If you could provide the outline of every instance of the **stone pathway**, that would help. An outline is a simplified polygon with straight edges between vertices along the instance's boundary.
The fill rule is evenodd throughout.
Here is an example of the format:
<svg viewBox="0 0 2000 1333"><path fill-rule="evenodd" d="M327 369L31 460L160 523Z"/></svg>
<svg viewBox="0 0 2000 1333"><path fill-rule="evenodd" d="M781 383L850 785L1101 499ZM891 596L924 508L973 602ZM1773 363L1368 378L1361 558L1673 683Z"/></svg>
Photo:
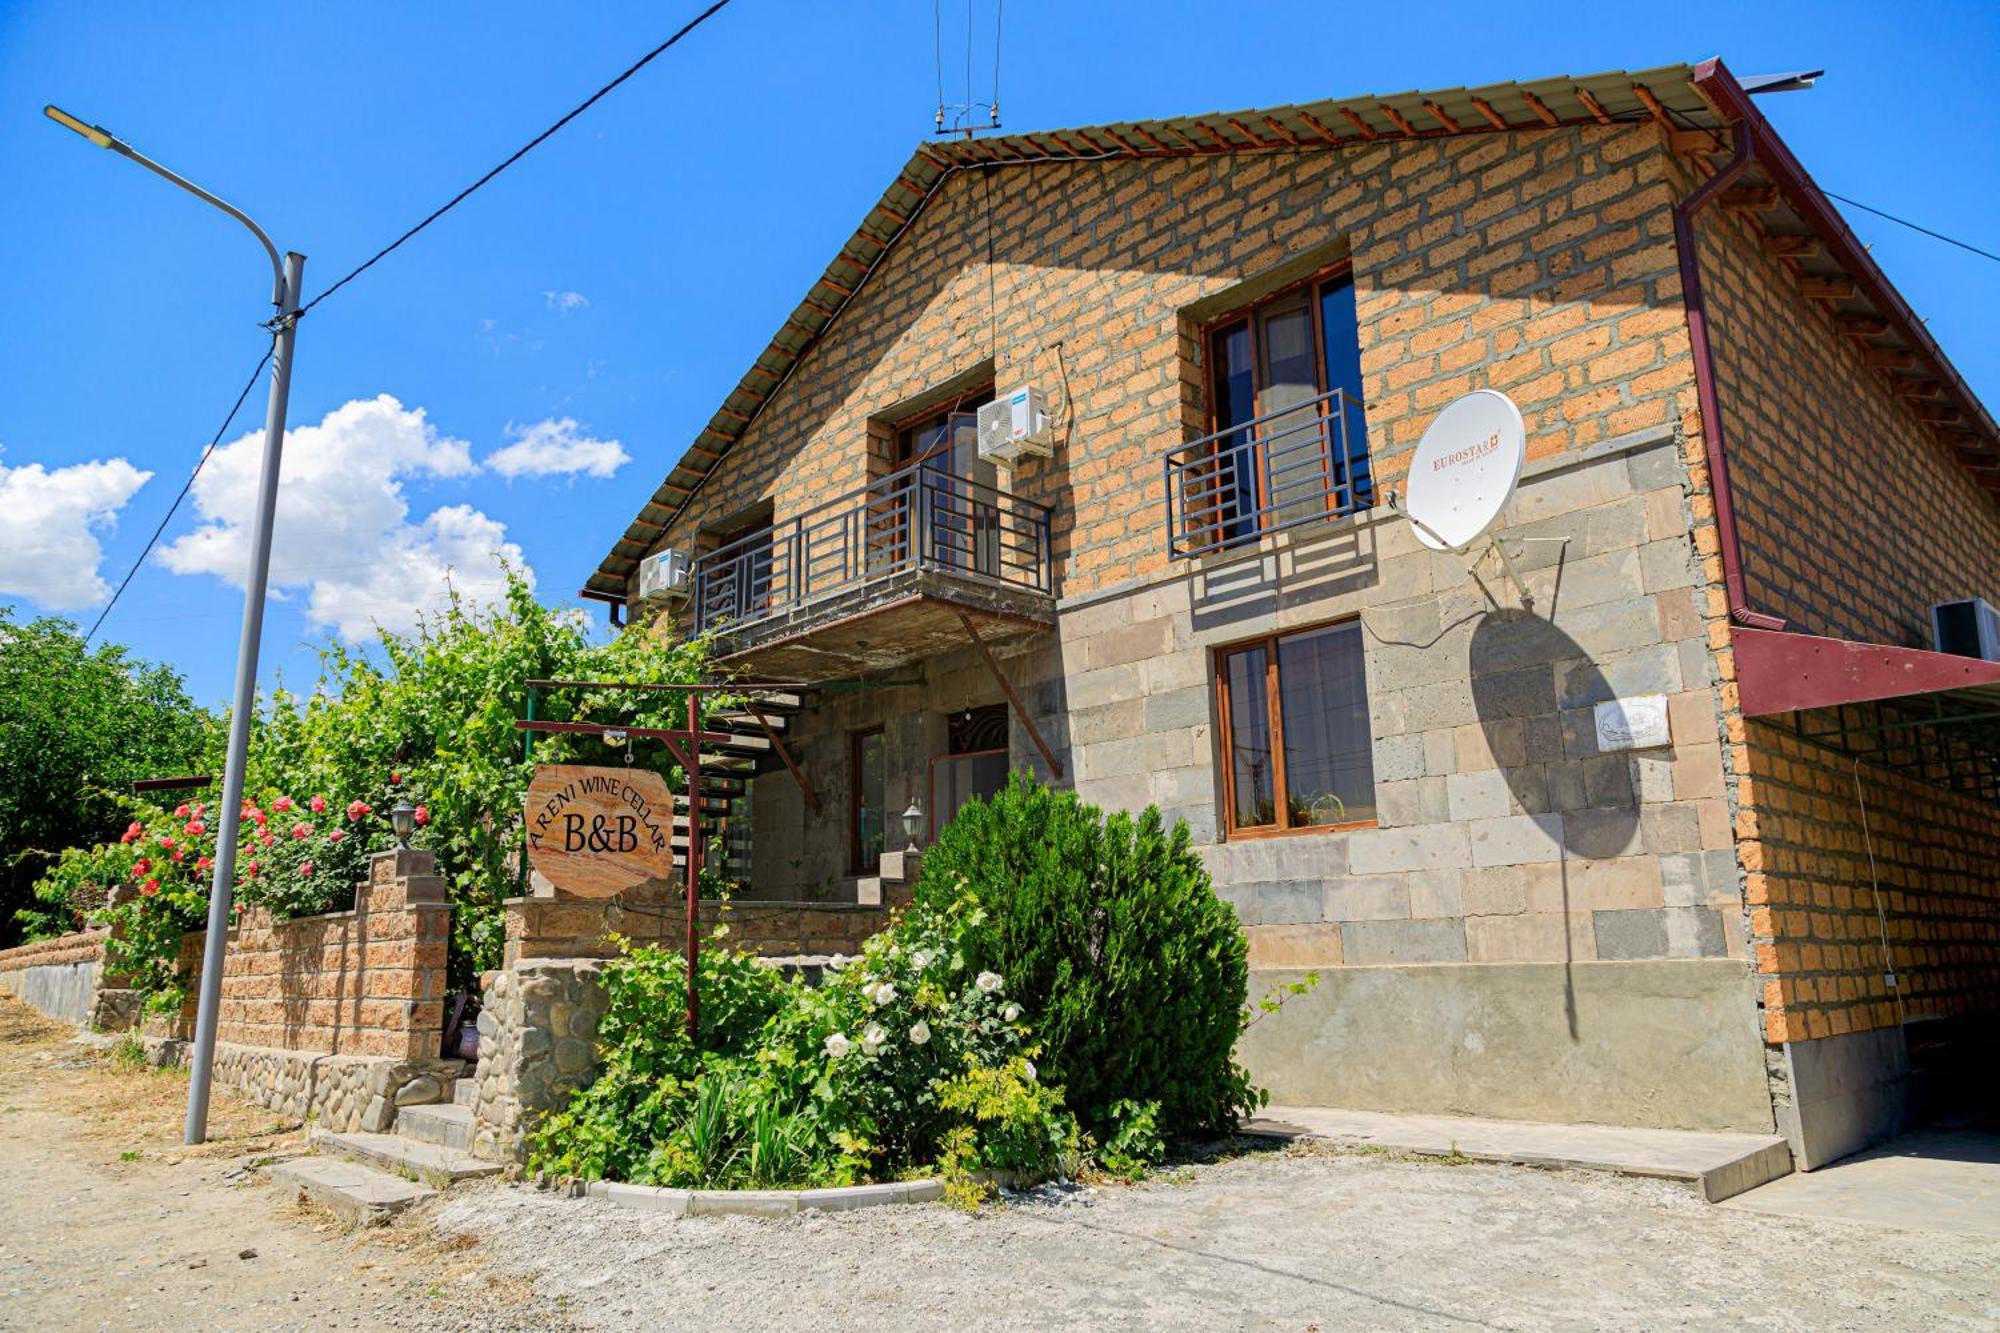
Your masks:
<svg viewBox="0 0 2000 1333"><path fill-rule="evenodd" d="M1730 1201L1731 1207L1773 1215L1841 1221L1906 1230L1939 1232L2000 1239L2000 1132L1988 1127L1921 1131L1815 1171L1790 1176Z"/></svg>
<svg viewBox="0 0 2000 1333"><path fill-rule="evenodd" d="M1793 1170L1785 1140L1777 1136L1537 1123L1464 1117L1386 1113L1325 1108L1271 1106L1245 1126L1246 1132L1280 1138L1317 1138L1340 1144L1437 1157L1457 1156L1477 1161L1601 1171L1687 1182L1695 1187L1713 1203L1752 1190Z"/></svg>

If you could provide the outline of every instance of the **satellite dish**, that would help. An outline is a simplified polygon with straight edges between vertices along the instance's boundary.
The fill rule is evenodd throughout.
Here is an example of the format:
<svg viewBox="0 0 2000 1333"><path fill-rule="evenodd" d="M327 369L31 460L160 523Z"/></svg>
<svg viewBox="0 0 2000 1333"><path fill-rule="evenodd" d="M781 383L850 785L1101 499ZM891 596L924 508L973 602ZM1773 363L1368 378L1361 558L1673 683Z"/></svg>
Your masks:
<svg viewBox="0 0 2000 1333"><path fill-rule="evenodd" d="M1525 457L1525 428L1519 408L1505 393L1484 389L1465 394L1442 409L1423 435L1411 460L1402 506L1420 541L1434 550L1461 551L1483 536L1496 520L1517 486Z"/></svg>

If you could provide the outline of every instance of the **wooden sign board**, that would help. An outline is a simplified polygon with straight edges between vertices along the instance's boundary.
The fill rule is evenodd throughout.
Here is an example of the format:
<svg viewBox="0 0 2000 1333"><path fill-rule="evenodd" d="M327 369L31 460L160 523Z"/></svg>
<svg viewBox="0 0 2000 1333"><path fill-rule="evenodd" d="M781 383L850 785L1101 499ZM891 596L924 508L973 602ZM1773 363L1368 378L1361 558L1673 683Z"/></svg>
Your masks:
<svg viewBox="0 0 2000 1333"><path fill-rule="evenodd" d="M638 768L546 765L537 768L526 798L525 819L530 863L563 893L584 898L607 898L655 879L671 879L674 871L672 840L674 800L664 778L652 771Z"/></svg>

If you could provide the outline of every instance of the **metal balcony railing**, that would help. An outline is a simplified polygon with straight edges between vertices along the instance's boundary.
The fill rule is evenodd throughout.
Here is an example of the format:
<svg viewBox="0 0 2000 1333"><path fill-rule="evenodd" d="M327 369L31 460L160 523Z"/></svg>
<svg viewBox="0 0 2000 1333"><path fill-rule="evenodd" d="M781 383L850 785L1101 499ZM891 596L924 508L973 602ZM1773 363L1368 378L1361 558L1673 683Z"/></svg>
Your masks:
<svg viewBox="0 0 2000 1333"><path fill-rule="evenodd" d="M913 570L932 571L1020 590L1053 594L1050 508L997 488L947 473L934 462L921 462L696 558L691 572L695 631L749 625L799 609L813 600Z"/></svg>
<svg viewBox="0 0 2000 1333"><path fill-rule="evenodd" d="M1339 388L1175 448L1164 456L1169 558L1183 559L1252 542L1264 535L1370 507L1375 499L1360 401Z"/></svg>

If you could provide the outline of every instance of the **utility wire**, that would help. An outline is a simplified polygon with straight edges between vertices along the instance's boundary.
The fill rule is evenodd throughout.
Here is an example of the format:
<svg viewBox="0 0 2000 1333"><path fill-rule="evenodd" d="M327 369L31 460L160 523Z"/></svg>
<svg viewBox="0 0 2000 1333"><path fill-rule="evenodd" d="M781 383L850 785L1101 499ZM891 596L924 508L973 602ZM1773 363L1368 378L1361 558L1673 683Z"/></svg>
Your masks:
<svg viewBox="0 0 2000 1333"><path fill-rule="evenodd" d="M1841 202L1943 242L2000 263L2000 255L1946 235L1900 217L1823 188L1822 193Z"/></svg>
<svg viewBox="0 0 2000 1333"><path fill-rule="evenodd" d="M302 316L425 229L583 113L726 6L730 0L716 0L709 7L523 146L382 249L313 298L298 313Z"/></svg>
<svg viewBox="0 0 2000 1333"><path fill-rule="evenodd" d="M85 637L84 644L88 646L158 541L222 438L226 434L246 399L272 357L274 350L266 348L224 420L204 449L194 468L162 518Z"/></svg>

